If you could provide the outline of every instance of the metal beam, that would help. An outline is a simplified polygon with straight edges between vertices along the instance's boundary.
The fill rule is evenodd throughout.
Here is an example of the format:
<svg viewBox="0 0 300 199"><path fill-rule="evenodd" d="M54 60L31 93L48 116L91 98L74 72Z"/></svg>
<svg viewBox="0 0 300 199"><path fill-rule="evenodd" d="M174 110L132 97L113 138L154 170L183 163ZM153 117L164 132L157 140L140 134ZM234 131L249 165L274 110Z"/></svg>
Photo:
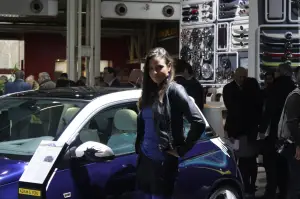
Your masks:
<svg viewBox="0 0 300 199"><path fill-rule="evenodd" d="M263 1L261 0L250 0L249 3L250 10L249 17L249 38L248 57L249 57L248 62L248 76L251 77L256 77L257 73L257 67L259 67L260 66L256 66L257 61L256 52L257 47L256 46L257 42L256 41L256 36L259 24L259 10L258 1Z"/></svg>
<svg viewBox="0 0 300 199"><path fill-rule="evenodd" d="M75 0L67 0L67 70L69 77L71 80L75 80L76 76L76 58L75 53L76 45L75 40L76 42L76 4Z"/></svg>
<svg viewBox="0 0 300 199"><path fill-rule="evenodd" d="M82 0L77 0L77 9L78 7L77 14L77 71L75 79L78 80L78 76L79 77L81 76L82 60L82 27Z"/></svg>
<svg viewBox="0 0 300 199"><path fill-rule="evenodd" d="M93 80L95 80L95 77L100 76L100 70L101 52L101 1L99 0L95 0L95 16L94 14L95 22L95 35L94 33L95 39L95 45L94 49L95 51L95 55L94 57L95 61L94 65L95 67L94 69ZM93 84L94 86L94 83Z"/></svg>
<svg viewBox="0 0 300 199"><path fill-rule="evenodd" d="M57 26L42 25L36 24L0 24L0 32L7 33L32 33L36 32L41 33L57 33L66 34L67 31L67 27ZM104 37L108 37L129 36L136 36L140 33L144 33L144 30L129 29L115 28L101 28L101 36ZM89 30L89 28L86 28L88 29L83 28L82 36L82 37L87 38L89 38L89 31L86 32L85 30Z"/></svg>

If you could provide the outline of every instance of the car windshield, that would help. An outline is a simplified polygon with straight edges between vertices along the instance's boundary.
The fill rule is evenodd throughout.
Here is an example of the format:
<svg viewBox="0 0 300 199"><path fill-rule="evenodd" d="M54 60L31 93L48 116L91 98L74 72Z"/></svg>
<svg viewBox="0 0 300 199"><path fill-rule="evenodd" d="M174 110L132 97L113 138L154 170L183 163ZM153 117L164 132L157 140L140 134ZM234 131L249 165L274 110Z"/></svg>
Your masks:
<svg viewBox="0 0 300 199"><path fill-rule="evenodd" d="M0 154L7 157L14 156L32 156L36 150L42 139L43 140L52 140L56 137L61 134L78 112L85 106L87 102L61 99L51 99L17 98L4 98L0 100Z"/></svg>

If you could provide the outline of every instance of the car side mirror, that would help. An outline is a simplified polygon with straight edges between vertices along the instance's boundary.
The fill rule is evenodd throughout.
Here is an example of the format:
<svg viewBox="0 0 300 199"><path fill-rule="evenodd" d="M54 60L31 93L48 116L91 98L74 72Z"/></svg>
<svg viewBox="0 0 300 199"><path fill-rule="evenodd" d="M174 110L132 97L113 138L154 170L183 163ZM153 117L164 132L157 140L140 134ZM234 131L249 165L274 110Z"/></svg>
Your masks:
<svg viewBox="0 0 300 199"><path fill-rule="evenodd" d="M83 157L90 161L95 162L113 159L115 155L111 148L101 143L96 142L92 141L89 141L82 144L78 147L77 147L75 151L75 155L77 158L81 158Z"/></svg>

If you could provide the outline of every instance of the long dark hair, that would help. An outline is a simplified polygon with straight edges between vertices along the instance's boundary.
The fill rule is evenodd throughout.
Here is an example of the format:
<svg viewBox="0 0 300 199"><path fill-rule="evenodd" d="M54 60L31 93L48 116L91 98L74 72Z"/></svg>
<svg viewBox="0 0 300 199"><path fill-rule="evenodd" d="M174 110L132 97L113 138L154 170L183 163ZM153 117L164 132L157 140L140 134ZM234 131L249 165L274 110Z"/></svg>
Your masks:
<svg viewBox="0 0 300 199"><path fill-rule="evenodd" d="M169 83L174 80L174 72L173 59L165 49L160 47L158 47L149 51L148 55L146 56L146 60L144 68L144 75L143 80L142 95L139 101L139 108L141 109L147 106L151 106L153 103L155 99L164 95L165 92ZM150 60L157 57L161 58L165 60L166 65L169 65L171 68L170 73L168 78L159 85L156 84L151 78L149 74L150 68L149 64Z"/></svg>

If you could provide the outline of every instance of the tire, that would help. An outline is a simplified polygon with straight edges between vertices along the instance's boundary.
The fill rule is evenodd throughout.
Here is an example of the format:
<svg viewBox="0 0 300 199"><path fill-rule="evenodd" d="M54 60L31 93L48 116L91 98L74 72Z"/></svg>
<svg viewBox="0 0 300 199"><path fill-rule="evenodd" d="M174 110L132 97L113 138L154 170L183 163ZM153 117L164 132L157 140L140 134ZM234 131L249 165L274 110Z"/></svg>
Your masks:
<svg viewBox="0 0 300 199"><path fill-rule="evenodd" d="M220 187L214 190L212 194L210 195L209 199L241 199L240 195L238 193L234 188L227 186L223 186L221 187Z"/></svg>

